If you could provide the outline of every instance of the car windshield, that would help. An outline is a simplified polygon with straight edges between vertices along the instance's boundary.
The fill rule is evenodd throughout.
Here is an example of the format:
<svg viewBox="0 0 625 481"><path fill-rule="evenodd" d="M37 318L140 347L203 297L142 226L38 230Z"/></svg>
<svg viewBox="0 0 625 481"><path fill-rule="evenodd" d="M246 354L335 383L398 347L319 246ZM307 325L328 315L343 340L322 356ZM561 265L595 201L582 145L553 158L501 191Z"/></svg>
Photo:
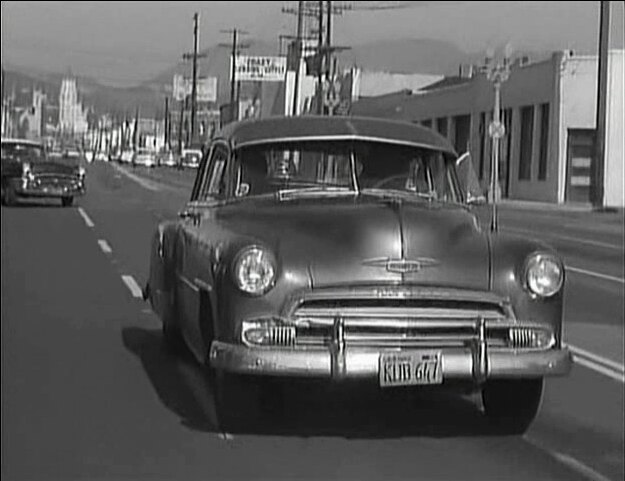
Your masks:
<svg viewBox="0 0 625 481"><path fill-rule="evenodd" d="M334 195L344 192L358 192L369 195L388 195L451 202L460 202L461 198L455 175L453 159L439 151L422 148L402 146L377 142L301 142L248 147L239 150L239 185L236 190L251 195L274 193L297 195L318 194Z"/></svg>
<svg viewBox="0 0 625 481"><path fill-rule="evenodd" d="M46 160L45 149L41 146L27 143L9 142L3 142L1 146L1 159L10 159L20 161L27 161L33 163L44 161Z"/></svg>

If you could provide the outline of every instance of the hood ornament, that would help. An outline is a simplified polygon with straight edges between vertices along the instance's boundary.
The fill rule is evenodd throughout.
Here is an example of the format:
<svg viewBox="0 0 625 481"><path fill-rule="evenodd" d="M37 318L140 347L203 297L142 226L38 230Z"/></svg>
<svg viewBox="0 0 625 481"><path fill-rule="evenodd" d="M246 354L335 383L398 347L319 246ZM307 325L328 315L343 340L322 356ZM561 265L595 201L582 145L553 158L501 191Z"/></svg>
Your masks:
<svg viewBox="0 0 625 481"><path fill-rule="evenodd" d="M441 263L434 258L420 257L412 259L380 257L378 258L367 259L363 261L363 265L378 267L384 267L387 271L396 273L405 274L419 272L421 269L436 266Z"/></svg>

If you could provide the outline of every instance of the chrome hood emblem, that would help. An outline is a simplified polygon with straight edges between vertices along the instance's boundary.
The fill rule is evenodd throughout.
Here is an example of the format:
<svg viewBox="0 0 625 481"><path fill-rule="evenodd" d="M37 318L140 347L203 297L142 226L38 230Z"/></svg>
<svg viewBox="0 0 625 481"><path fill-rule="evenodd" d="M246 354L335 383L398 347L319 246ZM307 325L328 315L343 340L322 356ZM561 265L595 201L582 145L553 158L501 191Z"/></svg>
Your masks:
<svg viewBox="0 0 625 481"><path fill-rule="evenodd" d="M412 259L380 257L378 258L367 259L363 261L363 265L378 267L384 267L387 271L397 273L405 274L419 272L421 269L436 266L441 263L435 259L423 257Z"/></svg>

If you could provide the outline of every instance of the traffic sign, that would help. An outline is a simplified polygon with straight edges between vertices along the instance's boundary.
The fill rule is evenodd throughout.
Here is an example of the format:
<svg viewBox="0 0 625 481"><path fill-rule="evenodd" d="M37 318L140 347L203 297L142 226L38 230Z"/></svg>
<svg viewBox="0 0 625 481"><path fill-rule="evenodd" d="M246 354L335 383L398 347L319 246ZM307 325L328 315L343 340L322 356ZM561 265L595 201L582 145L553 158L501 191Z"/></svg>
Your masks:
<svg viewBox="0 0 625 481"><path fill-rule="evenodd" d="M490 137L498 139L503 137L505 134L505 126L502 124L504 123L492 121L489 125L489 126L488 130Z"/></svg>

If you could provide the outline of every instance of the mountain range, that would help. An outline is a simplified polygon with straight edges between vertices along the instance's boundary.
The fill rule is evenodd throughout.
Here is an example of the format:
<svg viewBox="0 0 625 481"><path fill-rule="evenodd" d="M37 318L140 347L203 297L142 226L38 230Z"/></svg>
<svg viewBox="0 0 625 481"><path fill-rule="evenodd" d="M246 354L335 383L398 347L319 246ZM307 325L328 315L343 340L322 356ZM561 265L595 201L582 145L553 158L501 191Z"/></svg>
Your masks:
<svg viewBox="0 0 625 481"><path fill-rule="evenodd" d="M366 70L447 75L457 75L460 64L476 64L482 61L484 53L466 53L450 42L427 39L402 39L376 42L364 45L354 46L339 53L339 66L344 67L356 65ZM80 95L84 105L90 107L97 113L109 112L119 115L133 115L136 108L140 109L142 117L163 116L165 97L172 94L172 83L174 74L181 73L191 76L190 62L180 61L151 79L132 87L113 87L88 77L76 76ZM5 65L6 79L5 95L11 94L13 85L18 93L29 90L34 84L42 88L56 101L62 80L68 72L41 72L34 68L27 68ZM230 94L229 70L231 52L228 47L215 46L201 52L208 55L199 64L201 75L218 77L218 105L228 102ZM259 40L246 42L249 46L242 53L253 55L276 55L276 45ZM250 83L242 83L242 95L250 93L256 86ZM531 58L543 57L545 52L528 53Z"/></svg>

